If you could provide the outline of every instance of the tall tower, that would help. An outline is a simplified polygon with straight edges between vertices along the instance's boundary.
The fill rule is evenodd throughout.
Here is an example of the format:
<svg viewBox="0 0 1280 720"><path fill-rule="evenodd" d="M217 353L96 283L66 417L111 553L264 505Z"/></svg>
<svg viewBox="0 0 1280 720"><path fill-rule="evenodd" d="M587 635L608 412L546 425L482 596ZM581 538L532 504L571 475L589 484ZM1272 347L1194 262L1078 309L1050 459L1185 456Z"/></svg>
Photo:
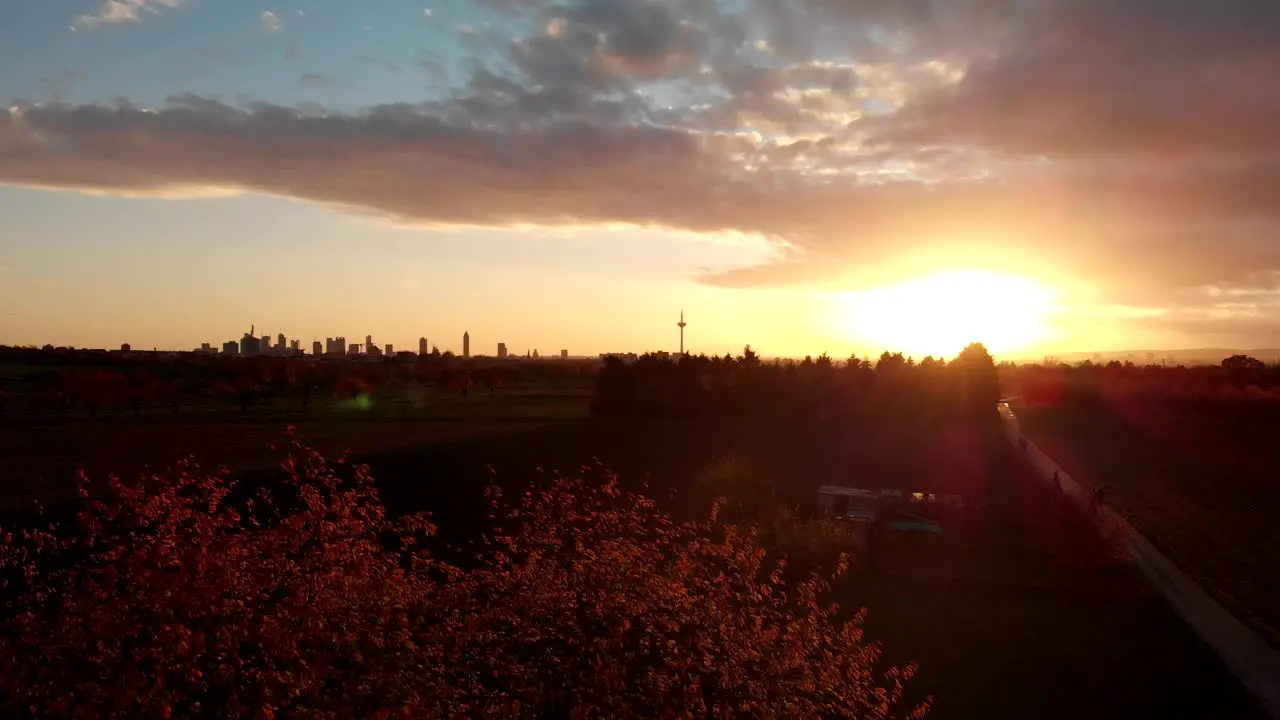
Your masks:
<svg viewBox="0 0 1280 720"><path fill-rule="evenodd" d="M680 354L683 356L685 352L684 347L684 329L686 326L683 315L683 310L680 314L680 319L677 325L680 331Z"/></svg>
<svg viewBox="0 0 1280 720"><path fill-rule="evenodd" d="M464 331L463 340L463 350L462 354L464 358L470 357L470 347L469 332Z"/></svg>

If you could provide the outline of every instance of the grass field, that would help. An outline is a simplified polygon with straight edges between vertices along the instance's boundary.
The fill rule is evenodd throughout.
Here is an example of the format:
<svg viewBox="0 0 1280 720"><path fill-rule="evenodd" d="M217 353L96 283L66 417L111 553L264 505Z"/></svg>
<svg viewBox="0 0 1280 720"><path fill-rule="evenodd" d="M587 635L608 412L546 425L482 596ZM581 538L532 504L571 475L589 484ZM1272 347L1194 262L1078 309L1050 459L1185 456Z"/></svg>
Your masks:
<svg viewBox="0 0 1280 720"><path fill-rule="evenodd" d="M73 495L76 468L83 468L93 477L113 472L127 478L147 468L161 469L191 454L208 467L225 466L237 472L273 467L283 456L269 446L284 440L286 427L291 426L315 448L333 457L347 450L361 454L455 442L472 437L526 431L544 424L586 418L588 398L580 394L508 392L499 395L473 394L467 398L430 392L424 396L355 402L320 399L305 411L295 402L253 405L246 414L231 406L184 406L177 415L156 406L137 416L123 411L93 419L74 417L60 423L42 415L18 412L0 415L0 456L6 459L0 474L0 506L36 497L46 501Z"/></svg>
<svg viewBox="0 0 1280 720"><path fill-rule="evenodd" d="M812 504L817 486L829 483L963 493L971 502L969 510L947 519L941 536L903 536L883 545L875 573L856 567L838 589L844 607L868 607L868 637L885 642L889 659L921 664L914 690L935 694L937 718L1263 717L1209 653L1078 518L1034 480L1014 452L974 427L954 424L933 427L890 417L862 426L751 419L574 418L567 399L541 416L509 411L528 399L491 400L490 413L436 420L422 408L383 413L352 410L340 417L295 422L302 437L326 453L348 448L370 465L383 499L394 510L431 509L441 527L442 541L460 541L483 522L482 487L494 479L514 489L554 468L570 472L597 462L680 513L705 513L707 497L693 491L700 477L727 459L773 480L782 497L802 507ZM246 470L271 467L278 457L266 445L281 434L284 423L276 419L231 417L209 422L112 419L26 426L11 423L0 437L0 453L13 460L5 474L10 491L29 485L35 475L67 473L80 461L97 471L161 464L192 452L210 462Z"/></svg>
<svg viewBox="0 0 1280 720"><path fill-rule="evenodd" d="M1050 407L1019 408L1018 413L1029 437L1075 478L1089 485L1105 485L1108 502L1128 518L1135 527L1241 620L1255 629L1275 647L1280 647L1280 555L1274 515L1280 504L1280 488L1274 468L1280 446L1273 439L1280 430L1280 413L1251 417L1244 422L1225 407L1218 411L1198 405L1193 412L1179 405L1131 401L1071 402Z"/></svg>

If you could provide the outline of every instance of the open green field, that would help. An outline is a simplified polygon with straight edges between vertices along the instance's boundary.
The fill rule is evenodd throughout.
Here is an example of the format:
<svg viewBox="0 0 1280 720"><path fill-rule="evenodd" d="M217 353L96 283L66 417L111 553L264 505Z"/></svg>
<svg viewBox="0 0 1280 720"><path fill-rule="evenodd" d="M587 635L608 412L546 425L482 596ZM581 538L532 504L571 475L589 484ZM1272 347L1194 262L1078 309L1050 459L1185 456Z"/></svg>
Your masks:
<svg viewBox="0 0 1280 720"><path fill-rule="evenodd" d="M1254 628L1275 647L1280 647L1280 545L1276 544L1275 514L1280 505L1280 483L1276 482L1275 465L1280 414L1242 418L1225 406L1220 411L1198 406L1193 411L1175 404L1154 405L1147 401L1117 400L1109 402L1068 401L1052 406L1017 408L1017 412L1028 436L1076 479L1088 485L1106 486L1108 503L1128 517L1131 524L1242 621Z"/></svg>

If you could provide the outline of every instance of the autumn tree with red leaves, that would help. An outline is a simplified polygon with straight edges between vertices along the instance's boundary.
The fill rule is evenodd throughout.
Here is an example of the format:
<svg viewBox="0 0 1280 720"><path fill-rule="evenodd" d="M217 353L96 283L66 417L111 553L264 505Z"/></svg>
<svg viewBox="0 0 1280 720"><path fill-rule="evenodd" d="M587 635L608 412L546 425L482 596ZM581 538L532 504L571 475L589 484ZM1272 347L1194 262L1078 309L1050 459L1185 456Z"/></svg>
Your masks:
<svg viewBox="0 0 1280 720"><path fill-rule="evenodd" d="M554 717L615 718L739 717L850 718L921 717L928 706L904 707L903 686L914 670L882 667L878 645L865 643L858 621L840 622L826 576L786 583L781 563L769 562L753 530L715 520L677 524L643 497L577 479L554 478L509 504L489 493L495 528L467 568L447 563L423 548L432 527L426 516L388 517L365 467L331 462L296 444L284 467L289 480L275 492L246 492L230 480L189 463L129 485L113 480L110 500L85 497L75 526L5 533L0 552L5 623L0 626L0 715L8 717L219 718Z"/></svg>

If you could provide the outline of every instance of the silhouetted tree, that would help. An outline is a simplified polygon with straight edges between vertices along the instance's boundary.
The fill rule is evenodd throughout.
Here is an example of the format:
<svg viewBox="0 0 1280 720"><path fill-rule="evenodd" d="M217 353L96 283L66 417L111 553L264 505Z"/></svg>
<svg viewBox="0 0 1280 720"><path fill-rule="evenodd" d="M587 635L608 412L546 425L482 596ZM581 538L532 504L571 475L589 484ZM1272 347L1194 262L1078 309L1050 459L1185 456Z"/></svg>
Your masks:
<svg viewBox="0 0 1280 720"><path fill-rule="evenodd" d="M244 414L248 412L249 405L253 403L259 392L261 387L255 373L248 371L240 374L236 379L233 386L235 395L239 404L241 413Z"/></svg>
<svg viewBox="0 0 1280 720"><path fill-rule="evenodd" d="M967 412L977 415L989 414L994 415L996 405L1001 397L1000 381L993 359L985 347L980 343L969 344L947 367L955 375L959 385L962 405Z"/></svg>
<svg viewBox="0 0 1280 720"><path fill-rule="evenodd" d="M1242 354L1237 354L1226 358L1221 363L1221 367L1226 373L1229 379L1237 386L1256 384L1266 370L1266 365L1255 358Z"/></svg>

